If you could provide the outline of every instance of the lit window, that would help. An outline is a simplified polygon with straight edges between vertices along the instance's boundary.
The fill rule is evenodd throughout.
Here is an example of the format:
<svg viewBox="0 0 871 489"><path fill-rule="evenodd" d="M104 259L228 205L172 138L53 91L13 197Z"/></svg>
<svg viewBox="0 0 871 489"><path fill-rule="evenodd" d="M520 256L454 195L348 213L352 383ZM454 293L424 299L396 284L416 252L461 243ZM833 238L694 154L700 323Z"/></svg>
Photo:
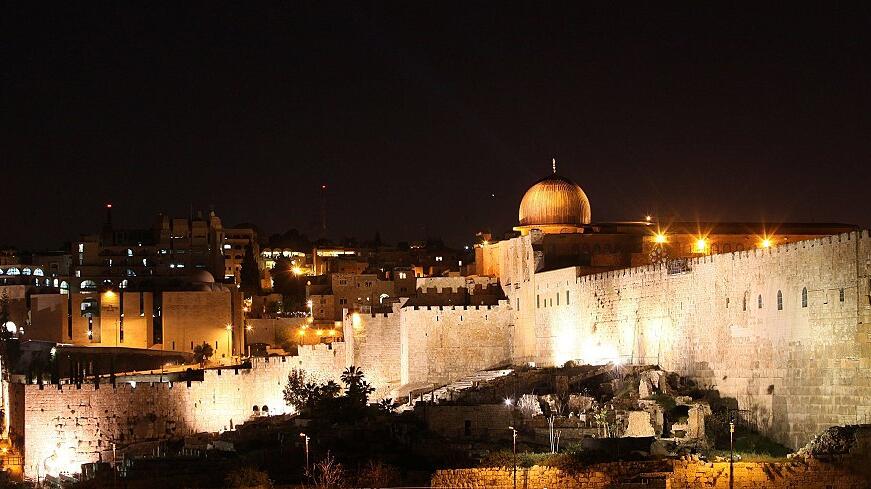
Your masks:
<svg viewBox="0 0 871 489"><path fill-rule="evenodd" d="M399 272L398 274L398 278L401 279L406 279L407 275L406 276L406 272Z"/></svg>
<svg viewBox="0 0 871 489"><path fill-rule="evenodd" d="M436 256L435 259L436 262L440 262L443 261L443 257L441 256Z"/></svg>
<svg viewBox="0 0 871 489"><path fill-rule="evenodd" d="M21 270L21 274L24 275L31 275L32 271L30 268L29 268L26 267Z"/></svg>
<svg viewBox="0 0 871 489"><path fill-rule="evenodd" d="M14 267L7 269L6 273L8 274L6 275L19 275L22 273L21 272L18 268Z"/></svg>
<svg viewBox="0 0 871 489"><path fill-rule="evenodd" d="M133 255L133 250L131 249L127 249L127 255L128 257L132 257Z"/></svg>
<svg viewBox="0 0 871 489"><path fill-rule="evenodd" d="M33 270L33 275L36 276L44 276L44 273L42 269L38 268L37 268Z"/></svg>
<svg viewBox="0 0 871 489"><path fill-rule="evenodd" d="M84 243L79 243L78 246L78 251L79 253L83 253L84 251Z"/></svg>

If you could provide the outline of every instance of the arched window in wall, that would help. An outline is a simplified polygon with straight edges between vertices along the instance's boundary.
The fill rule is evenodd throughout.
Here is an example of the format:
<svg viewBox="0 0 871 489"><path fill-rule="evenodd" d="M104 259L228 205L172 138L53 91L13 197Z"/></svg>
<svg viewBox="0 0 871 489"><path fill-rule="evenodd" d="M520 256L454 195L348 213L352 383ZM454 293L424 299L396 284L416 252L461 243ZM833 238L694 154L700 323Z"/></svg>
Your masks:
<svg viewBox="0 0 871 489"><path fill-rule="evenodd" d="M777 292L777 310L782 310L783 308L783 298L782 293L779 289Z"/></svg>
<svg viewBox="0 0 871 489"><path fill-rule="evenodd" d="M806 287L805 286L802 290L801 297L802 308L806 308L808 305L808 292Z"/></svg>
<svg viewBox="0 0 871 489"><path fill-rule="evenodd" d="M761 293L759 296L758 294L758 308L761 309L763 304L762 297Z"/></svg>
<svg viewBox="0 0 871 489"><path fill-rule="evenodd" d="M91 280L85 280L80 283L80 289L83 290L96 290L97 286L95 282Z"/></svg>
<svg viewBox="0 0 871 489"><path fill-rule="evenodd" d="M742 311L747 311L747 309L749 293L745 291L742 302Z"/></svg>

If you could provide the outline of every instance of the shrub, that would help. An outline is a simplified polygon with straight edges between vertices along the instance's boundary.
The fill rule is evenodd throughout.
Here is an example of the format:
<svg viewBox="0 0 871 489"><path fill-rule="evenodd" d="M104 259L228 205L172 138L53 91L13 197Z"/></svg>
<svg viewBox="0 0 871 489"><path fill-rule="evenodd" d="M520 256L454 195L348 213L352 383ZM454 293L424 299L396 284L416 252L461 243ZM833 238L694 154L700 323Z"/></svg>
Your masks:
<svg viewBox="0 0 871 489"><path fill-rule="evenodd" d="M273 487L267 473L263 472L251 467L243 467L229 473L225 479L226 487L234 488L269 489Z"/></svg>

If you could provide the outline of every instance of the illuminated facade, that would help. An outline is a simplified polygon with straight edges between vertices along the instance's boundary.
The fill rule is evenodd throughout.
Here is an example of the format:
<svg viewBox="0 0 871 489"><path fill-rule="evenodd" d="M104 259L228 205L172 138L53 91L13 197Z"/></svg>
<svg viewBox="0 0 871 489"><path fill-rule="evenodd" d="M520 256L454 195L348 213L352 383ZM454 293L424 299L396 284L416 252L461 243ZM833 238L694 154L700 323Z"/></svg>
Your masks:
<svg viewBox="0 0 871 489"><path fill-rule="evenodd" d="M521 204L521 235L505 241L480 243L476 248L477 274L498 277L512 311L509 336L512 364L560 365L570 360L586 363L630 363L657 364L707 385L716 385L723 395L737 398L741 409L750 410L761 428L782 443L797 448L827 426L859 422L871 413L871 379L859 373L862 365L871 365L871 240L867 231L840 224L784 224L768 227L755 223L661 223L651 217L638 222L586 223L578 219L576 189L564 181L549 193L554 203ZM552 215L570 216L575 227L557 227Z"/></svg>

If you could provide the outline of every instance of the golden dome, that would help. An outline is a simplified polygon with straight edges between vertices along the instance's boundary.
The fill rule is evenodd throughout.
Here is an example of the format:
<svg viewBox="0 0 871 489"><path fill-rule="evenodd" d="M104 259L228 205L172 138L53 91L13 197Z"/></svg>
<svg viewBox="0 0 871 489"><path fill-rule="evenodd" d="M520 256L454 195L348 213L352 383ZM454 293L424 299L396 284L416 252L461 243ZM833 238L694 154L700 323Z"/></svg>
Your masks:
<svg viewBox="0 0 871 489"><path fill-rule="evenodd" d="M591 222L591 210L589 201L582 188L569 179L558 175L554 173L534 184L525 194L521 202L519 210L519 226L582 226Z"/></svg>

